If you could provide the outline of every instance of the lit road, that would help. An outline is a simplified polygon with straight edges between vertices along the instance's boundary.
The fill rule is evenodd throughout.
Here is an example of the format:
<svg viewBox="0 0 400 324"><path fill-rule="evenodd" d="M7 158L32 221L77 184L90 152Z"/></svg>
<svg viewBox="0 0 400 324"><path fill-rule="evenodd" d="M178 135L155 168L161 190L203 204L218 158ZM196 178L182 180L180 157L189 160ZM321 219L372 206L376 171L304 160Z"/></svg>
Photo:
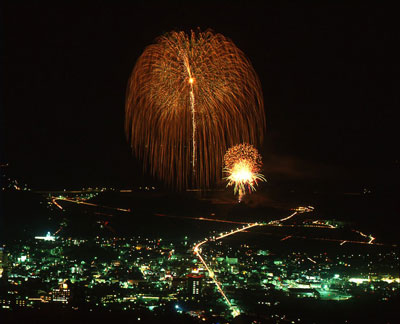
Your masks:
<svg viewBox="0 0 400 324"><path fill-rule="evenodd" d="M88 206L99 207L107 209L110 209L125 212L131 212L131 210L130 209L126 209L113 207L100 205L92 203L89 203L81 200L73 199L62 197L52 197L52 201L58 208L63 209L56 201L65 201L77 204L88 205Z"/></svg>
<svg viewBox="0 0 400 324"><path fill-rule="evenodd" d="M63 207L56 202L56 198L52 198L52 200L51 200L54 205L61 210L64 210Z"/></svg>
<svg viewBox="0 0 400 324"><path fill-rule="evenodd" d="M276 224L278 225L284 221L288 220L295 216L298 212L296 210L295 212L288 216L284 218L277 220L272 221L268 223L268 225L272 225Z"/></svg>
<svg viewBox="0 0 400 324"><path fill-rule="evenodd" d="M210 277L215 284L218 290L224 299L231 310L234 317L239 315L240 313L239 309L230 302L226 295L223 291L221 285L218 281L213 270L207 265L204 259L201 255L201 246L209 241L207 239L200 242L194 246L193 250L208 272ZM224 238L247 230L253 227L258 226L262 226L265 224L259 223L251 223L241 228L237 229L230 232L225 233L221 233L215 240L219 240Z"/></svg>
<svg viewBox="0 0 400 324"><path fill-rule="evenodd" d="M90 206L97 207L119 211L126 212L131 212L131 209L126 209L108 206L99 205L97 204L91 203L77 199L73 199L62 197L56 197L52 196L51 201L55 206L61 210L65 210L56 200L63 201ZM203 221L214 222L226 223L235 224L248 224L245 222L241 222L221 219L212 218L200 217L180 216L170 215L157 213L153 216L161 217L178 218L183 219L187 219ZM113 216L109 214L104 214L102 215Z"/></svg>
<svg viewBox="0 0 400 324"><path fill-rule="evenodd" d="M341 239L327 238L319 237L299 236L293 235L289 235L284 237L279 241L285 241L289 239L295 239L314 240L323 241L336 242L340 242L340 245L344 245L345 243L356 244L370 245L385 246L391 246L396 247L397 245L386 244L382 243L367 241L346 240ZM272 233L257 233L261 235L266 235L270 236L271 235L275 235Z"/></svg>
<svg viewBox="0 0 400 324"><path fill-rule="evenodd" d="M242 224L242 225L247 224L249 223L244 222L232 221L228 220L211 218L199 217L182 216L170 215L157 213L152 215L162 217L176 218L183 219L187 219L203 221L216 222L226 223L235 224Z"/></svg>
<svg viewBox="0 0 400 324"><path fill-rule="evenodd" d="M295 209L293 213L286 217L277 220L271 221L266 224L258 223L253 223L249 224L244 222L233 221L220 219L201 217L178 216L162 214L154 214L154 216L188 219L203 221L227 223L248 225L240 229L222 234L214 239L216 240L250 229L251 227L264 225L268 226L291 227L325 228L326 229L337 229L337 227L333 225L324 223L318 220L313 221L312 224L305 224L301 225L291 224L281 224L284 222L301 213L311 212L315 209L310 206L306 207L299 207ZM310 238L302 236L296 236L288 235L280 240L283 241L292 238L309 239L327 241L335 241L340 242L340 246L346 243L362 244L385 245L385 244L374 242L376 238L371 235L364 234L360 231L352 229L352 231L369 240L367 241L345 240L321 238ZM73 199L62 197L56 197L52 196L51 201L55 206L61 210L65 209L56 201L64 201L72 203L114 210L124 212L132 212L128 209L106 206L91 203L77 199ZM208 239L200 243L199 247L208 241ZM107 216L113 216L108 214L107 214Z"/></svg>
<svg viewBox="0 0 400 324"><path fill-rule="evenodd" d="M216 241L241 232L244 232L256 226L277 226L300 227L322 228L329 229L337 229L337 227L329 224L326 224L320 221L315 221L311 224L306 224L302 226L294 225L283 225L282 222L286 221L301 213L311 212L315 209L310 206L306 207L300 207L296 208L294 213L286 217L266 223L251 223L241 228L228 232L222 233L218 236L211 239L206 239L196 244L193 249L195 255L197 256L208 272L209 276L213 281L221 295L232 312L233 317L240 315L240 311L238 307L232 304L224 292L220 283L217 279L215 273L207 264L201 254L201 247L209 241ZM354 229L353 231L370 240L368 242L362 241L329 239L327 238L309 238L302 236L296 236L288 235L280 240L283 241L292 238L310 239L328 241L336 241L341 242L340 246L345 243L366 244L384 245L380 243L374 243L375 238L371 235L367 235ZM316 264L316 261L309 257L306 258L311 262ZM195 219L204 220L204 218L193 218ZM211 219L214 221L219 221L217 220Z"/></svg>
<svg viewBox="0 0 400 324"><path fill-rule="evenodd" d="M370 241L366 242L364 241L346 240L336 239L320 238L316 238L300 236L293 236L293 238L298 238L314 240L328 241L335 242L341 242L340 245L344 245L345 243L362 244L370 245L371 244L376 245L380 245L382 246L387 244L379 243L374 243ZM392 245L395 246L397 245Z"/></svg>
<svg viewBox="0 0 400 324"><path fill-rule="evenodd" d="M309 257L307 257L307 259L315 264L317 263L315 260Z"/></svg>
<svg viewBox="0 0 400 324"><path fill-rule="evenodd" d="M357 233L361 235L361 236L366 238L370 240L366 243L371 244L375 244L372 242L376 239L371 235L367 235L363 233L360 231L356 230L352 230L352 231Z"/></svg>
<svg viewBox="0 0 400 324"><path fill-rule="evenodd" d="M216 237L212 237L212 239L206 239L196 244L193 249L194 254L197 256L208 272L210 277L216 285L217 289L221 295L232 312L232 315L235 317L239 315L240 311L238 307L233 305L232 304L224 292L219 281L217 279L214 272L207 264L201 254L201 246L210 241L216 241L241 232L244 232L252 228L257 226L274 225L279 226L283 222L292 218L299 213L308 212L312 211L314 209L311 207L298 207L295 212L288 216L281 219L275 220L268 223L250 223L246 225L241 228L236 229L229 232L225 232Z"/></svg>

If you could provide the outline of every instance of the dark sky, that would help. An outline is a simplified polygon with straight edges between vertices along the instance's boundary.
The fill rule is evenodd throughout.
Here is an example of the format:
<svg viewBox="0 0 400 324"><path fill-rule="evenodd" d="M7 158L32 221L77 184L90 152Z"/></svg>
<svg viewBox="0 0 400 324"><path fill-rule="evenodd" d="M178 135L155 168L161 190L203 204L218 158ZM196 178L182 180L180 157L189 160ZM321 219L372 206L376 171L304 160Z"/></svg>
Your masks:
<svg viewBox="0 0 400 324"><path fill-rule="evenodd" d="M264 172L269 179L302 179L306 181L325 180L356 184L360 186L393 181L393 173L399 170L398 130L399 84L398 54L395 50L399 42L396 10L388 7L326 5L308 6L295 5L267 6L257 2L192 2L168 2L132 1L128 4L105 4L99 1L62 5L57 2L39 2L1 1L1 127L1 162L7 162L19 177L34 187L78 187L82 185L127 185L147 181L141 174L141 165L131 154L123 133L125 88L132 68L145 47L161 34L170 30L211 29L228 37L249 57L262 82L267 122L267 140L261 149L265 163Z"/></svg>

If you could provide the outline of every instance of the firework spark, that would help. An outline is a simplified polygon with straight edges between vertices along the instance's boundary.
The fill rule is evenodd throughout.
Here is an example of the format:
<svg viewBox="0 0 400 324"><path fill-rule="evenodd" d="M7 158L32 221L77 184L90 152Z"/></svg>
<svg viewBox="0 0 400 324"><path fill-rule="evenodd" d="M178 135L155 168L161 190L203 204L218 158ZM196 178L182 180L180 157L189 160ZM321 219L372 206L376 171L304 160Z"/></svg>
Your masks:
<svg viewBox="0 0 400 324"><path fill-rule="evenodd" d="M136 63L128 83L125 109L126 113L125 130L132 149L138 158L143 160L145 169L149 168L151 173L171 186L181 189L191 186L196 187L208 187L221 177L222 159L227 148L237 143L246 142L257 145L262 143L265 129L265 119L261 84L250 62L232 41L220 34L216 34L211 31L191 31L190 35L183 32L170 32L158 38L155 43L147 47Z"/></svg>
<svg viewBox="0 0 400 324"><path fill-rule="evenodd" d="M255 185L257 185L257 181L266 181L265 177L260 172L262 164L261 156L256 149L251 145L245 143L231 147L226 153L224 157L224 162L225 164L224 171L228 176L224 179L228 180L227 186L234 186L234 193L237 194L240 202L247 190L250 193L255 190Z"/></svg>

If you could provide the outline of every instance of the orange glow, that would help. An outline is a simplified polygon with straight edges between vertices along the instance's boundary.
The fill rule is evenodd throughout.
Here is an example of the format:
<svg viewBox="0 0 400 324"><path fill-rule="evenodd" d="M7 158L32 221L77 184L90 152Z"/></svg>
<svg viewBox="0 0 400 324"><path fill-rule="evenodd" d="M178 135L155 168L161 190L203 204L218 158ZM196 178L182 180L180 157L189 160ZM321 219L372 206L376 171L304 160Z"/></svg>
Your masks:
<svg viewBox="0 0 400 324"><path fill-rule="evenodd" d="M156 39L155 43L147 47L137 61L128 83L125 110L125 129L126 135L136 156L143 161L144 168L170 186L179 189L191 187L209 187L220 179L224 153L227 148L243 141L258 145L262 144L265 128L265 118L261 83L253 67L242 51L238 49L232 41L222 35L209 30L204 32L199 31L181 32L170 32Z"/></svg>
<svg viewBox="0 0 400 324"><path fill-rule="evenodd" d="M251 145L243 143L245 144L240 144L233 147L228 150L224 157L225 167L224 171L229 175L224 179L228 180L227 186L231 186L234 185L234 192L239 194L239 201L246 192L246 188L249 193L255 190L256 181L266 181L263 175L259 173L262 164L261 157L256 149Z"/></svg>

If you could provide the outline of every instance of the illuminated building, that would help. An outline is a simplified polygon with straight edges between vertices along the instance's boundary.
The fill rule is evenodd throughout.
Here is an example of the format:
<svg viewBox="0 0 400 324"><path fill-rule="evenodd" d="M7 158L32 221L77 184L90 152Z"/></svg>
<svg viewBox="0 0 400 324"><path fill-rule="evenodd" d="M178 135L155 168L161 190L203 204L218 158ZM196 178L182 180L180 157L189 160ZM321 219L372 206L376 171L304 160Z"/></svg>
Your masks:
<svg viewBox="0 0 400 324"><path fill-rule="evenodd" d="M231 265L230 270L231 273L236 275L239 274L239 267L236 265Z"/></svg>
<svg viewBox="0 0 400 324"><path fill-rule="evenodd" d="M4 250L1 246L0 249L0 278L2 277L4 269L3 271L3 266L4 268L3 264L3 255L4 251L3 253Z"/></svg>
<svg viewBox="0 0 400 324"><path fill-rule="evenodd" d="M234 265L238 264L238 258L234 257L230 257L226 256L225 260L228 265Z"/></svg>
<svg viewBox="0 0 400 324"><path fill-rule="evenodd" d="M9 309L11 305L11 301L5 298L0 298L0 304L1 308L8 309Z"/></svg>
<svg viewBox="0 0 400 324"><path fill-rule="evenodd" d="M17 299L15 302L16 306L22 307L26 307L27 305L27 301L24 299Z"/></svg>
<svg viewBox="0 0 400 324"><path fill-rule="evenodd" d="M296 297L304 297L319 298L319 294L320 295L317 290L310 288L289 288L289 294Z"/></svg>
<svg viewBox="0 0 400 324"><path fill-rule="evenodd" d="M59 288L54 288L52 291L52 300L53 302L57 302L68 303L71 294L67 283L66 284L65 282L61 284L60 283Z"/></svg>
<svg viewBox="0 0 400 324"><path fill-rule="evenodd" d="M201 294L202 282L202 275L200 275L190 274L189 276L188 274L188 279L187 284L188 294L192 296L198 296Z"/></svg>
<svg viewBox="0 0 400 324"><path fill-rule="evenodd" d="M6 253L5 252L3 247L0 247L0 278L8 276L7 275L7 273L9 269L8 266L8 258Z"/></svg>
<svg viewBox="0 0 400 324"><path fill-rule="evenodd" d="M45 235L47 236L35 236L35 239L49 241L54 241L55 239L56 238L49 233L51 232L49 232Z"/></svg>

